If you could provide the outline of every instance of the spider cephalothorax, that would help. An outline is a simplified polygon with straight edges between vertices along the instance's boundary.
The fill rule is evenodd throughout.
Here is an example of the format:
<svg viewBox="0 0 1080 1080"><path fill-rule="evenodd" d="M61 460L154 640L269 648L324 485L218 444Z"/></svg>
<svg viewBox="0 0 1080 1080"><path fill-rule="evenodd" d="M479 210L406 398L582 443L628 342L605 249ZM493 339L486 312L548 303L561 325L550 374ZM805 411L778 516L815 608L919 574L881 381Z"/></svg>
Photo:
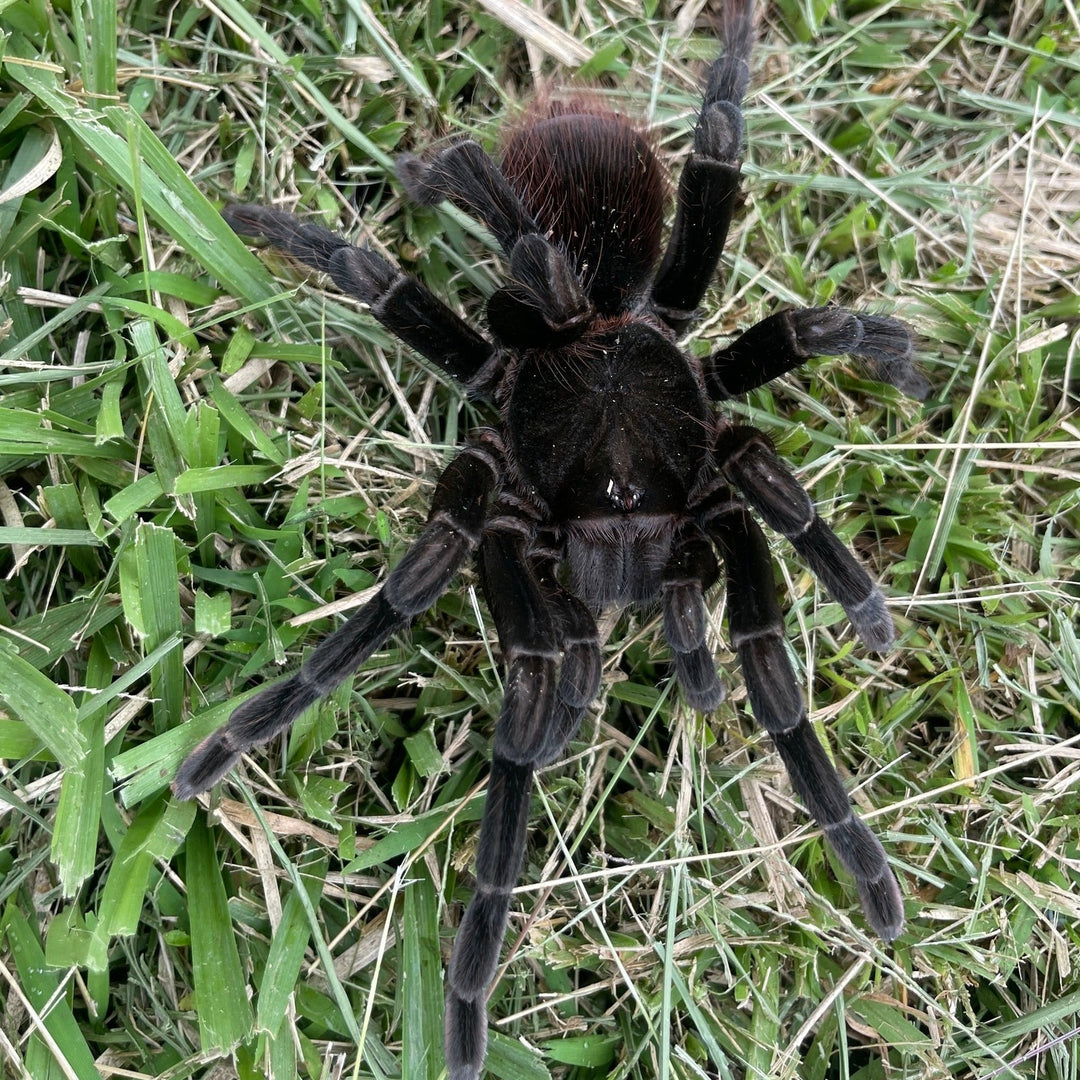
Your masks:
<svg viewBox="0 0 1080 1080"><path fill-rule="evenodd" d="M702 361L675 345L715 273L737 195L743 127L740 105L747 83L753 24L751 0L728 0L724 23L724 54L710 69L691 154L681 174L670 238L661 246L664 175L649 138L631 123L589 101L538 105L512 128L497 166L476 142L462 138L398 163L409 196L429 205L447 199L486 225L507 258L507 282L487 299L487 334L472 329L421 285L381 256L280 211L243 205L226 211L235 230L270 241L365 302L379 322L493 409L492 426L476 432L438 479L427 526L374 598L317 647L297 673L250 698L185 760L172 786L185 799L209 788L250 748L282 730L439 597L468 558L475 555L507 669L477 856L477 891L461 923L447 977L446 1052L452 1080L478 1077L486 1047L486 1002L523 856L534 771L560 757L600 688L602 661L595 616L612 604L659 603L678 678L689 704L707 712L725 697L706 638L705 594L725 568L729 635L739 658L754 714L770 734L798 791L857 884L866 917L882 939L892 940L903 925L902 897L881 845L853 812L839 778L808 722L803 697L787 656L768 545L750 510L789 540L841 605L866 647L886 651L895 635L882 595L858 562L825 524L764 433L726 418L713 404L760 386L816 355L859 354L884 378L917 393L910 332L894 319L827 307L774 313Z"/></svg>

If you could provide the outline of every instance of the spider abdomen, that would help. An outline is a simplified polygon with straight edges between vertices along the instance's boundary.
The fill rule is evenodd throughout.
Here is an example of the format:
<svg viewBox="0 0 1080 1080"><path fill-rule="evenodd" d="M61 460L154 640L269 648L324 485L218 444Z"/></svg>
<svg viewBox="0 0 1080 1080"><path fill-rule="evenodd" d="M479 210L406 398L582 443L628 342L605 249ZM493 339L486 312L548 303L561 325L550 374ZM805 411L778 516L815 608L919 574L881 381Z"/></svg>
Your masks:
<svg viewBox="0 0 1080 1080"><path fill-rule="evenodd" d="M569 256L597 310L607 315L630 308L644 293L659 255L666 189L663 171L647 136L631 122L591 101L548 101L537 105L511 134L504 147L501 170L541 228Z"/></svg>

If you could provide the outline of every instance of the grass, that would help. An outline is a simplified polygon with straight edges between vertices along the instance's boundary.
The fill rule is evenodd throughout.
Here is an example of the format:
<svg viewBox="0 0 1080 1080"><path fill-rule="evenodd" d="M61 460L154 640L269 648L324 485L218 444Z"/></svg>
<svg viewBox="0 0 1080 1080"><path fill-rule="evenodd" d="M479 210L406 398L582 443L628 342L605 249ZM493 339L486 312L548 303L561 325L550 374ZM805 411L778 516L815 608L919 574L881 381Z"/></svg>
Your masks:
<svg viewBox="0 0 1080 1080"><path fill-rule="evenodd" d="M459 130L491 144L499 123L539 80L581 72L657 124L677 169L712 39L695 9L602 0L547 5L520 39L515 0L416 4L73 3L0 0L0 874L0 1054L10 1077L440 1077L442 968L470 878L488 743L501 692L492 628L471 574L285 738L250 756L205 808L173 801L166 787L182 755L254 685L296 661L383 577L422 524L435 475L465 431L483 418L347 301L248 251L217 216L224 199L278 200L386 249L470 315L501 275L489 243L464 217L408 207L386 169L396 153ZM782 304L840 303L896 312L917 327L931 400L911 402L844 359L817 361L736 406L777 441L828 517L878 572L903 633L884 661L855 648L840 612L778 543L792 646L818 727L903 879L910 925L892 950L868 937L855 896L753 723L723 633L723 592L713 598L718 657L731 671L729 700L710 718L688 711L672 684L656 621L633 614L610 625L603 699L564 763L545 772L493 1010L490 1075L524 1080L618 1078L1076 1077L1080 1071L1080 704L1080 420L1076 393L1080 289L1080 22L1075 4L781 0L766 7L748 111L747 193L715 292L686 347L705 350Z"/></svg>

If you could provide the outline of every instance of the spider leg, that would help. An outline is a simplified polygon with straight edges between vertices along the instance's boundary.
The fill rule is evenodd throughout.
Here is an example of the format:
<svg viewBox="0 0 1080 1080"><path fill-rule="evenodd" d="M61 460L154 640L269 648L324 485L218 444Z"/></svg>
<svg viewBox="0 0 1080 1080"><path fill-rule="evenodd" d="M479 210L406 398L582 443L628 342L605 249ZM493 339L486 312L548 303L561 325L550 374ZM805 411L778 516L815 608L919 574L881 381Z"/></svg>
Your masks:
<svg viewBox="0 0 1080 1080"><path fill-rule="evenodd" d="M864 912L875 932L887 942L899 935L904 921L902 895L881 843L855 814L838 774L809 723L802 695L784 646L782 617L777 600L767 540L744 506L730 503L709 520L709 530L720 550L726 568L728 621L732 640L739 657L753 713L772 738L799 796L820 825L838 858L855 878Z"/></svg>
<svg viewBox="0 0 1080 1080"><path fill-rule="evenodd" d="M698 525L692 522L677 532L661 581L664 632L672 652L679 682L690 705L703 712L711 712L725 699L726 690L717 673L715 658L706 643L706 612L703 593L716 581L718 570L715 555L707 538Z"/></svg>
<svg viewBox="0 0 1080 1080"><path fill-rule="evenodd" d="M846 613L856 632L868 648L878 652L887 652L895 639L895 630L881 592L851 552L817 514L810 497L777 454L766 436L753 427L733 426L721 435L717 447L718 462L726 478L736 485L768 525L788 539Z"/></svg>
<svg viewBox="0 0 1080 1080"><path fill-rule="evenodd" d="M392 632L402 628L436 601L479 542L487 499L502 471L492 455L481 446L467 446L449 465L438 480L427 525L392 572L380 592L341 627L320 642L294 675L268 686L234 710L226 724L196 746L181 765L171 786L180 799L189 799L213 786L233 767L244 752L288 728L302 711L330 692L376 650Z"/></svg>
<svg viewBox="0 0 1080 1080"><path fill-rule="evenodd" d="M811 357L849 354L865 359L876 379L890 383L909 396L922 400L929 394L930 386L913 364L914 341L911 330L901 321L890 317L857 313L836 306L780 311L756 324L727 346L714 352L706 364L707 388L714 399L729 399L760 386L801 365Z"/></svg>
<svg viewBox="0 0 1080 1080"><path fill-rule="evenodd" d="M495 163L474 139L459 138L445 144L426 158L404 153L397 160L398 174L410 197L420 205L435 205L446 198L485 225L508 255L522 236L538 233L537 225Z"/></svg>
<svg viewBox="0 0 1080 1080"><path fill-rule="evenodd" d="M525 848L527 822L532 789L533 767L509 762L496 752L493 756L477 854L476 891L459 926L447 975L448 988L444 1026L444 1046L449 1080L477 1080L484 1061L487 1042L486 993L494 977L508 919L511 891L518 878Z"/></svg>
<svg viewBox="0 0 1080 1080"><path fill-rule="evenodd" d="M555 619L562 657L553 715L535 762L537 769L558 760L577 731L588 707L599 691L603 661L595 619L583 603L556 580L556 560L537 561L537 577L543 589L546 601Z"/></svg>
<svg viewBox="0 0 1080 1080"><path fill-rule="evenodd" d="M445 1020L445 1048L450 1080L476 1080L483 1063L487 1037L486 996L497 967L508 917L511 891L518 878L525 851L526 829L534 768L561 750L599 686L601 657L594 624L583 606L562 589L553 589L547 562L528 558L529 535L526 523L498 517L489 524L481 546L480 561L483 590L493 615L507 668L503 706L496 726L490 779L477 850L476 891L459 928L447 974L448 989ZM560 729L555 736L550 729L555 717ZM558 674L560 650L566 648Z"/></svg>
<svg viewBox="0 0 1080 1080"><path fill-rule="evenodd" d="M749 81L749 57L754 35L752 0L730 0L725 9L723 32L724 54L711 65L694 137L693 151L683 169L678 189L676 215L669 243L652 288L652 303L658 314L671 326L680 331L691 319L715 273L738 195L744 127L740 105Z"/></svg>
<svg viewBox="0 0 1080 1080"><path fill-rule="evenodd" d="M225 208L223 218L240 235L262 239L316 271L329 275L338 287L368 305L374 318L411 348L471 390L483 392L492 374L488 370L496 357L493 346L418 281L369 248L355 246L323 227L303 221L285 212L256 205L236 205Z"/></svg>
<svg viewBox="0 0 1080 1080"><path fill-rule="evenodd" d="M446 198L488 227L509 259L514 285L498 291L494 313L500 325L512 323L511 312L499 319L504 304L539 311L550 330L567 330L581 326L591 313L590 303L579 278L562 252L546 239L501 171L478 143L467 138L452 142L427 159L405 154L398 159L398 174L413 200L430 206Z"/></svg>

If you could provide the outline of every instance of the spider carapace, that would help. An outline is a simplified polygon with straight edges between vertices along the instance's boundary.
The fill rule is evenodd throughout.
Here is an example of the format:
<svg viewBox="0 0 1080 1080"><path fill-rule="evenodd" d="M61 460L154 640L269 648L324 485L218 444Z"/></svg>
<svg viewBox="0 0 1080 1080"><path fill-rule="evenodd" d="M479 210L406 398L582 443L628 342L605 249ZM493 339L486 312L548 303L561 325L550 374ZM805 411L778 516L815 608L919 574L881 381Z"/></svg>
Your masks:
<svg viewBox="0 0 1080 1080"><path fill-rule="evenodd" d="M373 599L316 647L299 671L250 698L185 760L172 787L186 799L216 784L246 750L281 731L438 598L473 555L507 669L478 844L475 893L459 928L447 975L445 1044L450 1080L478 1077L487 1048L486 1004L506 930L511 893L522 865L534 771L560 758L600 689L603 664L595 617L615 603L659 604L679 683L690 706L714 710L725 696L706 637L706 592L725 569L728 629L755 716L772 738L797 790L857 885L867 920L881 938L892 941L903 925L902 896L881 844L853 812L840 779L808 722L803 697L788 657L769 548L754 515L788 539L844 610L865 646L888 650L895 634L882 595L860 564L817 514L809 497L762 432L731 420L715 404L760 386L814 356L852 354L865 359L877 376L918 395L925 387L912 364L912 334L898 320L834 307L778 311L702 360L676 347L715 274L738 193L753 17L751 0L728 0L722 24L723 54L710 68L690 155L680 176L673 224L664 245L665 180L651 138L642 128L587 98L545 99L512 125L497 165L474 140L456 139L398 161L398 174L410 198L428 205L448 200L485 225L505 255L507 282L487 300L485 333L470 327L415 279L378 254L278 210L240 205L225 211L234 230L268 241L362 300L384 326L493 410L493 425L474 433L437 481L427 525Z"/></svg>

